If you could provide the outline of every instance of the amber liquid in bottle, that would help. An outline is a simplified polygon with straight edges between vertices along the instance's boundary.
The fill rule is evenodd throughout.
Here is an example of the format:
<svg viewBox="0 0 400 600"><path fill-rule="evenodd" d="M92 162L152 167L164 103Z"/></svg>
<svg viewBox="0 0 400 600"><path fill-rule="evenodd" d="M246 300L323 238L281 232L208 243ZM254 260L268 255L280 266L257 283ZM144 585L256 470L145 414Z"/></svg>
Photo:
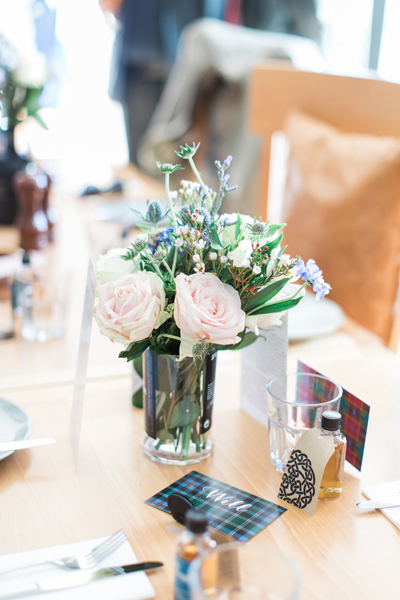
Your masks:
<svg viewBox="0 0 400 600"><path fill-rule="evenodd" d="M335 451L329 459L324 471L321 482L318 498L321 499L334 499L341 495L343 477L344 465L346 450L346 440L339 431L333 436L334 440Z"/></svg>

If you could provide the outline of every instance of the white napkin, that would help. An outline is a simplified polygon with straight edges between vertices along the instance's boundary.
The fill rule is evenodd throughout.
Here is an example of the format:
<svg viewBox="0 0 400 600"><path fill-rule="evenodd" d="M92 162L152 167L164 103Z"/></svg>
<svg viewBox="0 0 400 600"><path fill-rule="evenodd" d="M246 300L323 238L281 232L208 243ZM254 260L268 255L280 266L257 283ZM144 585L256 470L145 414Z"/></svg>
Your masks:
<svg viewBox="0 0 400 600"><path fill-rule="evenodd" d="M2 593L33 582L45 577L52 576L60 572L65 574L65 570L61 571L59 567L52 565L47 565L43 567L33 567L17 573L8 575L1 575L4 571L21 566L26 566L38 562L87 552L102 542L103 538L25 552L0 556L0 588ZM145 572L139 572L110 577L92 582L84 586L70 588L69 590L36 594L32 598L51 600L108 600L143 600L155 597L155 592ZM99 568L126 565L138 562L128 540L121 547L98 565ZM148 557L150 561L155 557Z"/></svg>
<svg viewBox="0 0 400 600"><path fill-rule="evenodd" d="M362 493L370 500L376 500L382 498L388 497L395 496L400 493L400 481L396 481L394 482L371 486L362 489ZM396 507L392 507L388 508L380 509L387 518L400 529L400 506Z"/></svg>

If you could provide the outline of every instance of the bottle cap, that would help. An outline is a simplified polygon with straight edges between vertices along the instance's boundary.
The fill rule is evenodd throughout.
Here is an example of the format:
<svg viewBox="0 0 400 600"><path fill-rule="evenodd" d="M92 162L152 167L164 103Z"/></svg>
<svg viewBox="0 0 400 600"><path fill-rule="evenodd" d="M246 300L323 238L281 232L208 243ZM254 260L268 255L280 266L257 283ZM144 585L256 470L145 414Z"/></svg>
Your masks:
<svg viewBox="0 0 400 600"><path fill-rule="evenodd" d="M204 511L197 509L190 509L186 512L185 519L185 525L191 532L196 533L202 533L207 530L208 523L208 519L207 515Z"/></svg>
<svg viewBox="0 0 400 600"><path fill-rule="evenodd" d="M340 428L341 422L341 414L336 411L330 410L324 412L322 416L321 425L322 429L330 431L334 431Z"/></svg>
<svg viewBox="0 0 400 600"><path fill-rule="evenodd" d="M181 494L177 493L173 493L168 496L168 507L170 511L173 518L181 524L185 524L185 516L188 510L193 509L193 505L189 499L185 496Z"/></svg>

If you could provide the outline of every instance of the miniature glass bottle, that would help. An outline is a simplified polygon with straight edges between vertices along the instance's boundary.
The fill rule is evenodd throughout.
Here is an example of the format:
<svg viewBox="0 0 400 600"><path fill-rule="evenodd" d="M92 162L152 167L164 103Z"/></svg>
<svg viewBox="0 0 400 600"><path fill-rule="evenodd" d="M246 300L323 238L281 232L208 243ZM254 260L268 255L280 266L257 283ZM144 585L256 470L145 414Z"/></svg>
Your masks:
<svg viewBox="0 0 400 600"><path fill-rule="evenodd" d="M334 452L327 462L321 481L318 499L334 499L340 496L342 489L342 485L347 442L346 438L340 433L341 415L336 411L327 411L323 413L321 423L322 435L332 435L334 443Z"/></svg>
<svg viewBox="0 0 400 600"><path fill-rule="evenodd" d="M185 525L187 529L180 534L177 543L175 590L175 600L190 600L190 594L187 576L189 567L192 561L203 552L216 546L216 542L211 539L208 530L208 520L205 512L197 509L190 509L186 512L185 519Z"/></svg>

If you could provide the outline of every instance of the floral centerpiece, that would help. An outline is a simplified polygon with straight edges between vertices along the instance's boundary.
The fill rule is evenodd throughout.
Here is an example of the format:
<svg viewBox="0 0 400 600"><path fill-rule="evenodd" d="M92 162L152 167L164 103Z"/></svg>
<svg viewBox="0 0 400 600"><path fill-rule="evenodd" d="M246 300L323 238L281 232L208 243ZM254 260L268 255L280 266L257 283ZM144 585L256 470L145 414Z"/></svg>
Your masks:
<svg viewBox="0 0 400 600"><path fill-rule="evenodd" d="M211 425L211 412L216 351L242 349L256 340L260 329L269 326L279 318L279 314L297 305L303 298L305 285L311 286L320 300L329 292L330 286L324 282L321 271L312 259L305 264L300 257L289 257L282 243L284 225L267 223L239 214L219 214L223 197L236 188L228 185L231 156L222 163L215 161L219 179L219 188L216 193L204 183L193 160L198 146L182 146L177 156L188 161L197 181L182 180L179 190L170 191L169 177L182 166L156 163L164 175L168 208L164 213L158 201L149 202L146 215L139 215L145 222L144 233L127 249L114 249L101 258L98 264L99 293L94 315L102 334L126 346L119 355L129 361L144 355L144 382L147 436L144 441L144 451L153 458L170 463L177 458L187 463L200 460L212 452L208 432ZM295 279L302 279L302 285L294 285Z"/></svg>

